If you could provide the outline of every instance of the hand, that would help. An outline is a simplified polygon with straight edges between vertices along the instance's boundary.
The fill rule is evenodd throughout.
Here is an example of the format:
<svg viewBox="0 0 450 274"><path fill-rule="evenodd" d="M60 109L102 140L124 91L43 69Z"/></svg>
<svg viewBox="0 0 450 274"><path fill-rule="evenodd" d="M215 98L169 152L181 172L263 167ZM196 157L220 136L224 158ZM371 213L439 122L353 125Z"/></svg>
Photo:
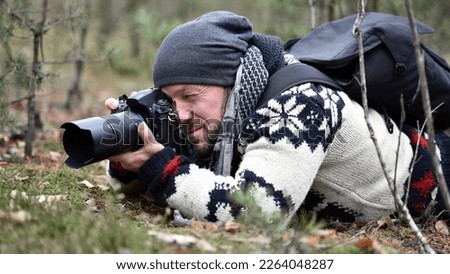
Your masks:
<svg viewBox="0 0 450 274"><path fill-rule="evenodd" d="M145 143L142 147L135 151L125 152L121 154L115 155L108 158L109 160L121 163L124 168L131 171L138 172L144 163L152 156L164 148L164 146L157 142L152 132L144 122L141 122L138 127L138 133L141 139ZM119 106L119 101L114 98L109 98L105 100L105 107L111 110L116 110ZM130 96L132 96L137 92L132 92Z"/></svg>
<svg viewBox="0 0 450 274"><path fill-rule="evenodd" d="M104 105L105 103L105 107L109 109L111 111L117 109L119 106L119 101L117 99L113 98L108 98L107 100L106 98Z"/></svg>
<svg viewBox="0 0 450 274"><path fill-rule="evenodd" d="M121 154L112 156L108 158L109 160L121 163L124 168L131 171L138 172L139 170L146 161L155 154L165 148L164 146L156 141L154 135L145 123L141 122L138 127L138 132L141 139L145 143L142 147L135 151L126 152Z"/></svg>
<svg viewBox="0 0 450 274"><path fill-rule="evenodd" d="M106 108L107 108L111 111L117 109L119 106L119 101L115 98L107 98L104 103ZM130 98L138 92L134 91L130 94Z"/></svg>

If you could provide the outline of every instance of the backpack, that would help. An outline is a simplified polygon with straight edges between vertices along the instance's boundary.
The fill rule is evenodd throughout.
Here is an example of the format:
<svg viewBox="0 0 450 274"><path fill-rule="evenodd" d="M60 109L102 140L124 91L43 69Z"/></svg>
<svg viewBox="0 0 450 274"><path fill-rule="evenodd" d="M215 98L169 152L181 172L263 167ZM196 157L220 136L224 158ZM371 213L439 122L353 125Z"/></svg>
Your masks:
<svg viewBox="0 0 450 274"><path fill-rule="evenodd" d="M425 120L425 115L423 110L419 79L412 38L412 33L407 18L393 15L375 12L367 12L361 25L365 62L367 93L369 107L389 116L396 122L400 121L401 110L400 97L403 93L404 106L406 115L406 122L413 126L417 125L418 120L422 126ZM358 81L360 77L357 40L353 37L352 30L356 17L355 15L327 23L320 26L302 38L288 41L285 45L285 51L295 56L302 63L285 66L272 75L260 102L266 101L281 91L302 83L311 82L317 82L336 89L342 90L347 93L349 97L361 103L361 88ZM421 44L425 60L426 72L432 112L436 129L446 129L450 127L450 69L446 60L423 44ZM431 33L435 30L420 21L416 21L417 30L419 34Z"/></svg>

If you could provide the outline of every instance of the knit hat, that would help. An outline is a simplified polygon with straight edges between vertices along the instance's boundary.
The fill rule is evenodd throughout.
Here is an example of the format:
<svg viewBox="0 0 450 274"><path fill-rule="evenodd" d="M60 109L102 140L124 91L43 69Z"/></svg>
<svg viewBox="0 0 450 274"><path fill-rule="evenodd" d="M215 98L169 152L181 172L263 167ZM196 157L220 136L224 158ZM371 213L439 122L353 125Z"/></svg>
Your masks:
<svg viewBox="0 0 450 274"><path fill-rule="evenodd" d="M249 46L248 42L252 37L252 27L247 18L235 14L227 11L214 11L203 15L194 20L181 25L177 27L169 33L162 43L156 56L153 67L153 80L155 86L160 87L172 84L198 84L228 86L234 86L236 74L242 58L246 52Z"/></svg>

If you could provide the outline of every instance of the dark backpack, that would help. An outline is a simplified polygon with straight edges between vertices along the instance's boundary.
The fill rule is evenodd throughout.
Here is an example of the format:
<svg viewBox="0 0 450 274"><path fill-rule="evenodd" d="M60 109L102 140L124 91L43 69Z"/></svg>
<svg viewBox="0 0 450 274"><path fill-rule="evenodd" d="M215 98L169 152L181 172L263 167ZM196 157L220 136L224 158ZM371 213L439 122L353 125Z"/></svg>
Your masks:
<svg viewBox="0 0 450 274"><path fill-rule="evenodd" d="M382 13L368 12L365 16L361 26L364 49L368 103L370 107L389 115L395 122L399 121L401 112L400 95L403 94L404 104L406 115L406 122L414 126L419 122L423 125L425 118L420 91L420 85L412 38L412 33L407 18ZM284 67L275 73L271 78L261 101L271 98L279 92L298 84L308 82L318 82L344 91L354 100L361 102L361 88L356 78L360 77L357 42L351 32L357 15L353 15L342 19L323 24L302 38L288 41L285 45L285 50L303 63ZM444 59L423 44L421 46L425 59L426 72L431 104L436 129L445 129L450 127L450 67ZM432 33L433 29L421 22L416 21L417 31L421 34Z"/></svg>

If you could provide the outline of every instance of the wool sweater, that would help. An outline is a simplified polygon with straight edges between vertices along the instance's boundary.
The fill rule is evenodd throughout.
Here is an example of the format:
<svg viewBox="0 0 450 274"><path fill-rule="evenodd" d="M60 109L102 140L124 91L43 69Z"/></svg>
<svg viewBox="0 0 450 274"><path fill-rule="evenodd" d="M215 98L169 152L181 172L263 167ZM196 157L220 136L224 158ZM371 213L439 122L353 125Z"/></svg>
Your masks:
<svg viewBox="0 0 450 274"><path fill-rule="evenodd" d="M236 206L229 195L241 189L248 189L260 206L263 212L268 215L278 212L285 212L290 218L301 208L315 212L320 216L347 221L370 221L395 212L395 204L365 121L362 107L351 99L344 93L316 84L308 83L293 87L283 92L255 110L243 124L242 133L239 137L239 161L237 171L231 176L216 175L212 170L201 168L188 157L175 154L171 148L166 148L150 158L136 175L137 179L144 183L147 195L151 196L157 203L179 210L184 217L215 222L225 222L235 219L242 209ZM403 196L413 157L413 147L410 139L393 124L393 133L388 131L384 117L374 110L369 110L369 118L381 148L381 153L391 178L396 178L395 183L399 195ZM120 168L116 167L109 171L112 180L126 176L120 176ZM430 199L432 190L437 186L433 182L421 199Z"/></svg>

